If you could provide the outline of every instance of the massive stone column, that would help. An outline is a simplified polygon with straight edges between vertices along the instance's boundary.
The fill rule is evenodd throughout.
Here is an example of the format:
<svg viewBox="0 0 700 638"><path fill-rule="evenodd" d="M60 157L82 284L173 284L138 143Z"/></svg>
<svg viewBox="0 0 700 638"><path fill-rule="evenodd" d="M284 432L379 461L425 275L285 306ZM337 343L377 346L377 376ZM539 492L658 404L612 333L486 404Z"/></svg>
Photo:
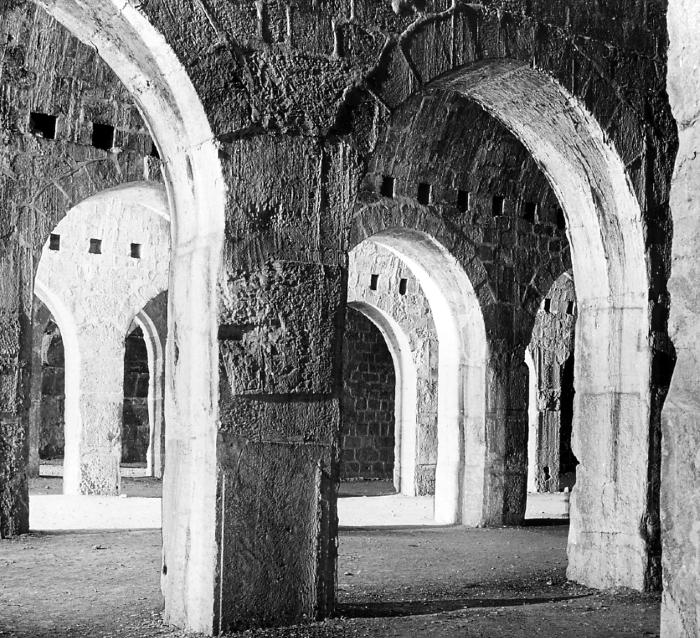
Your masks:
<svg viewBox="0 0 700 638"><path fill-rule="evenodd" d="M340 352L342 316L344 311L344 275L340 267L321 264L275 261L257 267L230 273L224 278L219 333L220 365L220 427L217 444L217 596L215 600L215 626L222 631L257 625L288 624L327 615L332 611L334 600L337 520L336 509L337 456L340 424Z"/></svg>
<svg viewBox="0 0 700 638"><path fill-rule="evenodd" d="M670 389L662 415L662 458L661 503L663 579L662 630L663 638L690 638L700 634L700 322L700 218L698 211L700 200L700 41L697 27L700 22L700 5L694 0L672 0L669 4L668 25L670 40L668 63L668 92L679 131L679 146L671 192L671 207L673 219L673 262L670 282L671 306L669 331L676 348L677 360Z"/></svg>
<svg viewBox="0 0 700 638"><path fill-rule="evenodd" d="M122 423L124 343L125 334L111 326L102 324L104 317L95 317L97 325L79 325L77 331L77 358L75 352L66 352L66 437L64 463L64 494L90 494L117 495L120 489L121 433Z"/></svg>

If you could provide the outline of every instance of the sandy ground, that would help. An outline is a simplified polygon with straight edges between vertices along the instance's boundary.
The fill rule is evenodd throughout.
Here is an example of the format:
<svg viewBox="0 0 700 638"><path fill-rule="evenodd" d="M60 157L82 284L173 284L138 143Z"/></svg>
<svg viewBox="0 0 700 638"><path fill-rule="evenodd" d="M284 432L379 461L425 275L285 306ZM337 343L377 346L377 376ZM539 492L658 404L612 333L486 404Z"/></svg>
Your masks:
<svg viewBox="0 0 700 638"><path fill-rule="evenodd" d="M304 626L247 632L238 635L279 638L352 636L413 637L575 638L658 637L659 621L659 597L626 592L595 592L565 581L567 524L562 520L538 527L535 520L527 527L502 529L414 526L344 528L340 534L338 570L338 605L335 619ZM185 634L161 625L162 598L159 590L161 537L159 530L134 531L42 532L0 542L0 638L72 638L179 637ZM358 496L354 486L339 501L342 507L353 501L371 505L375 498ZM34 495L42 483L32 485ZM120 503L139 499L113 499ZM382 495L379 485L370 489ZM140 493L155 491L152 485Z"/></svg>
<svg viewBox="0 0 700 638"><path fill-rule="evenodd" d="M310 626L253 632L242 635L283 637L302 636L409 636L533 638L585 637L658 637L659 607L656 598L622 592L598 593L567 583L564 577L566 525L512 529L417 528L345 531L340 534L337 618ZM3 638L152 637L160 636L179 637L185 634L165 627L160 622L162 599L159 590L160 538L159 531L35 534L0 543L0 634Z"/></svg>

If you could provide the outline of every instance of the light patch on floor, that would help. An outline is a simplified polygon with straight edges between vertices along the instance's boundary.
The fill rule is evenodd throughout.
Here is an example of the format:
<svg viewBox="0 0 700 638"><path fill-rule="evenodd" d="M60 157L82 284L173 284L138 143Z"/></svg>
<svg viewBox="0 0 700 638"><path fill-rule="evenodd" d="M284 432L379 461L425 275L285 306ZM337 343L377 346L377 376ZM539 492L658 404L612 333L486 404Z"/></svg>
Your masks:
<svg viewBox="0 0 700 638"><path fill-rule="evenodd" d="M46 495L30 495L30 528L34 531L129 529L157 529L161 527L161 498ZM346 497L338 500L339 525L346 528L365 527L369 528L435 525L433 517L433 496L411 497L395 495ZM526 519L557 519L568 518L568 494L528 494Z"/></svg>

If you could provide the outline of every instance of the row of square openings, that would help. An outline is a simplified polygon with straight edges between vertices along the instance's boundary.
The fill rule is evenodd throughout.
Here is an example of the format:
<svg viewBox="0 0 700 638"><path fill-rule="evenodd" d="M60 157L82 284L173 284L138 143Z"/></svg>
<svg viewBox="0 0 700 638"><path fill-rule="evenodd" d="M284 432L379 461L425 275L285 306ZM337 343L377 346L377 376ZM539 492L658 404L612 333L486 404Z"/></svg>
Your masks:
<svg viewBox="0 0 700 638"><path fill-rule="evenodd" d="M551 299L545 298L543 301L542 308L545 313L553 314L551 306ZM575 307L575 303L572 301L568 301L566 308L566 314L572 316L574 313Z"/></svg>
<svg viewBox="0 0 700 638"><path fill-rule="evenodd" d="M371 291L376 291L378 286L379 278L379 274L371 274L369 287ZM405 295L407 291L408 280L402 277L399 281L399 286L398 291L401 296Z"/></svg>
<svg viewBox="0 0 700 638"><path fill-rule="evenodd" d="M56 138L56 128L57 116L53 115L36 112L31 112L29 122L29 131L34 135L45 139L52 140ZM109 151L114 147L115 133L115 127L111 125L97 122L93 122L91 143L93 147L103 150ZM152 144L150 154L157 158L159 155L155 144Z"/></svg>
<svg viewBox="0 0 700 638"><path fill-rule="evenodd" d="M433 203L432 184L422 182L417 185L416 199L420 205L429 205ZM457 192L457 208L462 212L466 212L472 209L472 194L468 191L460 189ZM522 208L522 218L534 224L538 219L538 204L534 202L524 202ZM380 191L381 196L391 198L395 197L395 178L391 176L383 176ZM492 198L492 216L501 216L504 214L505 196L495 195ZM556 210L556 225L561 230L565 230L565 218L561 209Z"/></svg>
<svg viewBox="0 0 700 638"><path fill-rule="evenodd" d="M89 245L88 253L93 254L102 254L102 239L92 238L91 237ZM53 251L59 251L60 249L61 238L59 234L55 234L51 233L49 240L49 249ZM137 243L130 243L130 257L137 259L141 259L141 244Z"/></svg>

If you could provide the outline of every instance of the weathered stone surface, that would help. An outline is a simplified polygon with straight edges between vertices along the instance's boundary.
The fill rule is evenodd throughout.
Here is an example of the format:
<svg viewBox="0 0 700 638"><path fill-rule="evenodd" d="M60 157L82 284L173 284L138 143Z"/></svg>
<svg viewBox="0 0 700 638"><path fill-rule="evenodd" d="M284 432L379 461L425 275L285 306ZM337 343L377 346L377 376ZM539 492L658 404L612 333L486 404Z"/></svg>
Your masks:
<svg viewBox="0 0 700 638"><path fill-rule="evenodd" d="M697 636L700 631L700 601L699 572L700 536L698 532L700 517L700 426L699 375L700 351L700 311L698 247L700 243L700 220L697 214L700 191L698 151L700 147L700 64L700 42L695 25L700 21L700 5L686 0L672 0L669 4L668 28L670 38L668 88L670 100L679 129L679 147L671 193L674 232L672 274L669 284L671 297L670 334L678 356L662 418L661 516L663 564L662 634L664 638ZM672 360L667 360L667 374L671 372Z"/></svg>
<svg viewBox="0 0 700 638"><path fill-rule="evenodd" d="M567 487L571 488L575 480L575 469L577 462L571 450L574 383L573 373L574 353L574 330L576 318L576 301L573 278L568 272L557 279L545 297L536 317L530 344L528 348L532 363L530 373L534 378L536 390L533 397L535 405L529 406L530 420L530 436L535 440L527 443L532 451L528 476L528 490L540 492L557 492Z"/></svg>

